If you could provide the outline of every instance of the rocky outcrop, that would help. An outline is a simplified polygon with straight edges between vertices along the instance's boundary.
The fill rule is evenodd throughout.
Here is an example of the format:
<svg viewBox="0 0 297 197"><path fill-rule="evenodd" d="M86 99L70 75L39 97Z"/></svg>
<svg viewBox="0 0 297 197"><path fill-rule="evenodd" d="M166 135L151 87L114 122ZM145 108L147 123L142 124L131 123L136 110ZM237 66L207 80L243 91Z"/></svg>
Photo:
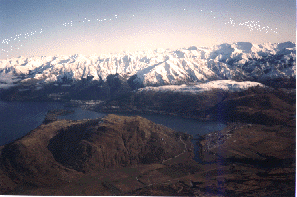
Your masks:
<svg viewBox="0 0 297 197"><path fill-rule="evenodd" d="M87 173L96 172L109 168L118 168L141 164L147 164L160 163L183 153L190 153L188 160L193 156L191 143L189 135L176 132L161 125L158 125L141 117L129 117L109 115L102 119L74 121L60 120L41 125L24 137L1 148L0 165L0 176L4 179L6 184L0 184L0 193L6 193L22 186L23 185L35 187L56 187L62 183L66 183Z"/></svg>

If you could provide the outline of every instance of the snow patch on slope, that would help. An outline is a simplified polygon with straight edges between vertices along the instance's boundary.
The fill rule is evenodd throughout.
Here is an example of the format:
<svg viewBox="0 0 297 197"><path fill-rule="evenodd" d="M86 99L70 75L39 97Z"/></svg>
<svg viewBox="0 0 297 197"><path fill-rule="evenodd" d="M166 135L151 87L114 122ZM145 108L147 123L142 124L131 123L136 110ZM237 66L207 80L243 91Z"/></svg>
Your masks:
<svg viewBox="0 0 297 197"><path fill-rule="evenodd" d="M149 91L160 92L174 92L191 93L195 94L216 89L227 91L235 92L245 90L251 87L260 86L260 87L264 87L264 85L260 83L256 82L247 81L243 82L238 82L231 80L215 80L217 81L212 81L204 83L201 83L193 85L185 85L187 84L179 85L168 85L164 86L154 87L149 86L144 88L139 89L138 92L145 92Z"/></svg>

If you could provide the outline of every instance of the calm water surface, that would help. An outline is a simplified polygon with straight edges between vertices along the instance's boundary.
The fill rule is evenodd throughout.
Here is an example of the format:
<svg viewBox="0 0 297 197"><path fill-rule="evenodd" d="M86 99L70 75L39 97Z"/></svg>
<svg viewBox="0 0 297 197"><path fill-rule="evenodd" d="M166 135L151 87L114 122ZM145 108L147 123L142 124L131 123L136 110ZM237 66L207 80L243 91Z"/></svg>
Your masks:
<svg viewBox="0 0 297 197"><path fill-rule="evenodd" d="M45 102L6 102L0 101L0 145L4 145L25 135L32 130L38 126L42 123L45 117L48 110L57 109L74 109L75 113L64 116L60 116L57 118L64 119L69 119L74 120L99 118L104 116L107 114L85 110L78 108L69 108L65 107L63 103ZM163 115L153 115L143 114L127 113L125 114L117 114L120 115L139 115L148 119L158 124L161 124L175 130L190 134L196 137L197 134L202 135L213 131L217 131L223 129L226 125L219 122L204 122L190 119L186 119L179 117L175 117ZM194 147L197 149L197 146Z"/></svg>
<svg viewBox="0 0 297 197"><path fill-rule="evenodd" d="M213 131L217 131L223 129L226 125L219 122L211 121L203 122L205 121L200 121L192 119L186 119L179 117L155 114L154 115L134 113L117 113L118 115L127 116L133 116L137 115L141 116L158 124L161 124L177 131L179 131L193 135L195 137L197 134L202 135L206 134ZM93 119L102 117L106 115L107 114L84 110L79 108L75 108L75 113L73 114L69 114L65 116L59 116L58 119L80 120L81 119Z"/></svg>
<svg viewBox="0 0 297 197"><path fill-rule="evenodd" d="M42 102L6 102L0 101L0 146L8 143L25 135L30 131L40 125L43 121L48 111L54 109L63 109L64 105L60 103Z"/></svg>

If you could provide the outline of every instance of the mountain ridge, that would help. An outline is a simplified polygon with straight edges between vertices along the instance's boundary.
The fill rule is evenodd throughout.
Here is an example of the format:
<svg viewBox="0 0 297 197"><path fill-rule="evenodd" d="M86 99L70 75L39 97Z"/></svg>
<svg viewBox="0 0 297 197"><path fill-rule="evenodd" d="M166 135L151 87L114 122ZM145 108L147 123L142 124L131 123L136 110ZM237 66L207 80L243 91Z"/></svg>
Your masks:
<svg viewBox="0 0 297 197"><path fill-rule="evenodd" d="M239 42L231 44L222 44L211 47L198 47L194 46L175 50L157 50L145 52L141 51L133 53L126 52L117 54L85 56L84 55L27 57L12 58L4 60L0 60L0 88L8 88L27 81L34 80L39 84L58 83L63 83L71 81L79 81L90 77L94 80L106 80L107 76L111 74L119 74L127 78L134 76L134 80L144 84L144 86L167 85L184 84L190 82L198 82L218 80L258 81L259 82L271 79L296 77L296 44L292 42L276 43L253 44L249 42Z"/></svg>

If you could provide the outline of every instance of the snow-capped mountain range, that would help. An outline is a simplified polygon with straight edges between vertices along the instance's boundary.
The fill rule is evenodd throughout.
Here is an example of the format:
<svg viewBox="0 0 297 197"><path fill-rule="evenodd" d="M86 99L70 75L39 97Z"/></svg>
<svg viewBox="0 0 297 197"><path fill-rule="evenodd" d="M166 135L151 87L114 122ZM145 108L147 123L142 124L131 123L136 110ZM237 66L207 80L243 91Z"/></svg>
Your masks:
<svg viewBox="0 0 297 197"><path fill-rule="evenodd" d="M260 81L278 78L296 77L296 44L291 42L277 43L254 44L247 42L237 42L239 43L217 45L212 47L192 47L175 50L168 50L159 49L152 51L129 53L125 52L117 54L91 56L77 55L69 56L25 57L11 58L4 60L0 60L0 88L7 88L19 83L27 81L35 78L38 84L62 82L63 77L76 81L89 76L94 76L93 80L106 79L108 75L117 73L128 78L134 75L141 82L146 86L153 85L166 85L183 84L189 82L194 82L220 80Z"/></svg>

